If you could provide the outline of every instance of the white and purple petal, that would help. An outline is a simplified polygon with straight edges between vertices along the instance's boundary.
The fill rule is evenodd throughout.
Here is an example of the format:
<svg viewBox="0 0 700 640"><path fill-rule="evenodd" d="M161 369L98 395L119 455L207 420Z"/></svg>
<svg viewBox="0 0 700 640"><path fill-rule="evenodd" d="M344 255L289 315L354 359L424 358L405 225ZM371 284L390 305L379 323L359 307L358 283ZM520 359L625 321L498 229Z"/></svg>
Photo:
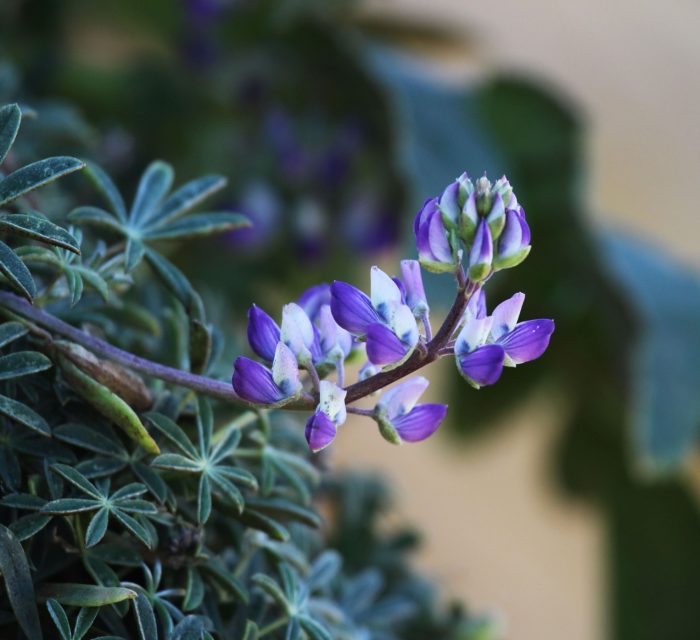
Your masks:
<svg viewBox="0 0 700 640"><path fill-rule="evenodd" d="M479 318L473 317L469 317L458 335L455 345L455 353L459 356L473 351L482 345L487 338L492 325L492 316L488 316Z"/></svg>
<svg viewBox="0 0 700 640"><path fill-rule="evenodd" d="M445 418L447 411L447 406L442 404L421 404L412 409L410 412L398 418L393 421L393 426L402 441L409 442L418 442L424 440L433 434L437 429Z"/></svg>
<svg viewBox="0 0 700 640"><path fill-rule="evenodd" d="M243 399L254 404L269 405L275 404L285 398L284 394L275 383L271 371L260 363L245 357L238 357L235 362L232 382L235 392Z"/></svg>
<svg viewBox="0 0 700 640"><path fill-rule="evenodd" d="M393 304L401 304L402 300L402 293L395 281L377 266L371 267L371 304L382 316L384 308Z"/></svg>
<svg viewBox="0 0 700 640"><path fill-rule="evenodd" d="M289 303L283 307L280 337L281 341L285 343L299 360L304 360L309 358L311 354L311 348L314 342L314 328L309 318L301 307L295 303Z"/></svg>
<svg viewBox="0 0 700 640"><path fill-rule="evenodd" d="M477 228L476 234L469 255L469 273L472 280L477 281L483 280L490 273L493 260L493 241L491 231L486 220L482 219Z"/></svg>
<svg viewBox="0 0 700 640"><path fill-rule="evenodd" d="M467 380L471 384L477 388L488 385L494 384L500 377L504 366L505 350L501 345L489 344L481 347L469 353L465 353L460 355L456 355L456 360L460 371Z"/></svg>
<svg viewBox="0 0 700 640"><path fill-rule="evenodd" d="M317 410L325 414L337 427L345 422L347 416L345 404L346 390L327 380L320 381L319 398L319 402Z"/></svg>
<svg viewBox="0 0 700 640"><path fill-rule="evenodd" d="M247 331L248 341L252 350L259 356L270 363L274 357L275 350L280 338L280 329L276 322L265 312L255 305L252 305L248 312L248 322Z"/></svg>
<svg viewBox="0 0 700 640"><path fill-rule="evenodd" d="M460 187L460 183L457 180L446 187L440 198L439 207L442 213L450 223L456 225L460 211L459 201Z"/></svg>
<svg viewBox="0 0 700 640"><path fill-rule="evenodd" d="M547 319L537 319L523 322L515 326L513 330L499 340L499 344L504 348L508 365L516 365L531 361L541 356L547 347L555 327L553 320Z"/></svg>
<svg viewBox="0 0 700 640"><path fill-rule="evenodd" d="M345 282L335 281L331 286L331 309L333 317L339 326L356 335L364 335L369 325L378 322L380 319L368 296L355 287Z"/></svg>
<svg viewBox="0 0 700 640"><path fill-rule="evenodd" d="M391 420L411 411L424 391L429 386L429 381L424 377L420 376L416 376L405 381L393 387L384 393L377 405L377 409L385 414Z"/></svg>
<svg viewBox="0 0 700 640"><path fill-rule="evenodd" d="M289 397L297 394L303 388L300 380L297 359L289 347L284 342L279 342L276 348L271 371L273 381L285 397Z"/></svg>
<svg viewBox="0 0 700 640"><path fill-rule="evenodd" d="M335 439L337 431L336 426L328 416L317 410L309 419L306 424L305 431L305 436L310 449L314 452L318 452L328 446Z"/></svg>
<svg viewBox="0 0 700 640"><path fill-rule="evenodd" d="M496 306L492 313L493 322L491 327L490 334L494 341L497 341L505 335L513 330L518 321L525 298L525 293L519 292Z"/></svg>

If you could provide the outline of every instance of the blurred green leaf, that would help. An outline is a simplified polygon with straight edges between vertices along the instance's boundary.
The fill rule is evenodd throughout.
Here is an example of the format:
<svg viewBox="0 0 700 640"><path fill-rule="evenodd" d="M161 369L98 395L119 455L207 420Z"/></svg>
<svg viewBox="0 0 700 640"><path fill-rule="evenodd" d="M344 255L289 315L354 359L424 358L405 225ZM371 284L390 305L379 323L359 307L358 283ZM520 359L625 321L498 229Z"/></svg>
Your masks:
<svg viewBox="0 0 700 640"><path fill-rule="evenodd" d="M52 363L47 357L40 353L31 351L22 351L13 353L0 357L0 381L11 379L43 371L51 367Z"/></svg>
<svg viewBox="0 0 700 640"><path fill-rule="evenodd" d="M46 435L50 435L50 428L44 418L26 405L18 401L9 398L5 396L0 396L0 414L41 434Z"/></svg>

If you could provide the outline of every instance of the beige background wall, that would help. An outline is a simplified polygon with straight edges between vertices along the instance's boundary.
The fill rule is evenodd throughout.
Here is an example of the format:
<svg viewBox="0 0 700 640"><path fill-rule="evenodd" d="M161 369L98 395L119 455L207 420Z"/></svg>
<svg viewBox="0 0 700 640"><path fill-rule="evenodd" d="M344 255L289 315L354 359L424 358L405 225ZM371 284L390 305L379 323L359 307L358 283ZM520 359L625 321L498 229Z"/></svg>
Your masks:
<svg viewBox="0 0 700 640"><path fill-rule="evenodd" d="M454 0L368 0L368 11L389 15L414 16L477 35L476 45L468 53L433 62L437 73L454 77L504 68L522 70L556 86L581 107L589 122L590 209L597 211L597 223L621 225L658 242L685 260L700 267L697 176L700 165L700 37L700 4L693 0L549 2L541 0L493 0L487 4ZM339 464L381 469L391 476L397 487L400 515L426 531L426 546L418 562L444 583L446 593L465 598L476 609L500 611L509 637L521 640L596 640L604 637L604 537L601 523L594 511L564 502L549 480L547 462L550 445L559 427L562 407L551 407L544 395L514 416L508 428L494 428L495 435L463 449L441 434L427 443L395 449L368 431L368 425L349 421L335 450ZM439 378L431 372L433 397L439 397Z"/></svg>

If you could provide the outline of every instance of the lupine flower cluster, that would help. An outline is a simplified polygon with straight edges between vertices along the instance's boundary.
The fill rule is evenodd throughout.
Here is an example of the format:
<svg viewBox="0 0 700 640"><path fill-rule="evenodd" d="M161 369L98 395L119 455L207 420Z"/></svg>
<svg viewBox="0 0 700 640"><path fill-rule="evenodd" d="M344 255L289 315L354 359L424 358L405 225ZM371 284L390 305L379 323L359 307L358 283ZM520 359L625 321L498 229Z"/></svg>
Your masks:
<svg viewBox="0 0 700 640"><path fill-rule="evenodd" d="M496 383L505 367L513 367L538 358L546 350L555 324L549 319L519 321L525 295L518 292L488 313L484 285L498 271L519 265L530 252L530 231L524 212L505 176L492 184L485 175L474 182L465 173L448 185L440 196L428 199L415 217L414 226L419 260L401 260L400 276L392 277L375 265L370 271L370 295L347 283L338 281L313 287L282 309L281 325L254 304L248 313L248 340L251 348L265 363L239 356L234 365L233 388L242 399L262 407L279 407L296 403L316 404L304 431L311 450L318 451L331 444L349 411L374 418L383 437L394 444L421 441L433 434L446 416L445 404L417 404L428 383L426 377L405 377L438 358L454 356L459 373L476 389ZM434 335L420 268L437 273L453 273L459 293L443 325ZM350 404L394 382L399 382L381 396L372 410L345 406L350 393ZM345 385L345 362L357 353L364 361L354 385Z"/></svg>

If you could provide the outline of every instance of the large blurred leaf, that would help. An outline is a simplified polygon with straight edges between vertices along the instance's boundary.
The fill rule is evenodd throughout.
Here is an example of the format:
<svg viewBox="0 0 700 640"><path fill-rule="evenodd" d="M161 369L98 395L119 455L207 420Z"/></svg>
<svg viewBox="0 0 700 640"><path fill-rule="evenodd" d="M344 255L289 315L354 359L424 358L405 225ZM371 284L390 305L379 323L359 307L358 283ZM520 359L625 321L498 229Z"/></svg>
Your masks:
<svg viewBox="0 0 700 640"><path fill-rule="evenodd" d="M602 238L601 245L613 276L622 285L621 290L633 306L640 321L640 332L631 355L632 392L631 396L635 451L642 459L658 470L676 470L698 442L698 432L700 428L700 314L700 279L698 275L676 263L658 249L620 233L609 233Z"/></svg>

